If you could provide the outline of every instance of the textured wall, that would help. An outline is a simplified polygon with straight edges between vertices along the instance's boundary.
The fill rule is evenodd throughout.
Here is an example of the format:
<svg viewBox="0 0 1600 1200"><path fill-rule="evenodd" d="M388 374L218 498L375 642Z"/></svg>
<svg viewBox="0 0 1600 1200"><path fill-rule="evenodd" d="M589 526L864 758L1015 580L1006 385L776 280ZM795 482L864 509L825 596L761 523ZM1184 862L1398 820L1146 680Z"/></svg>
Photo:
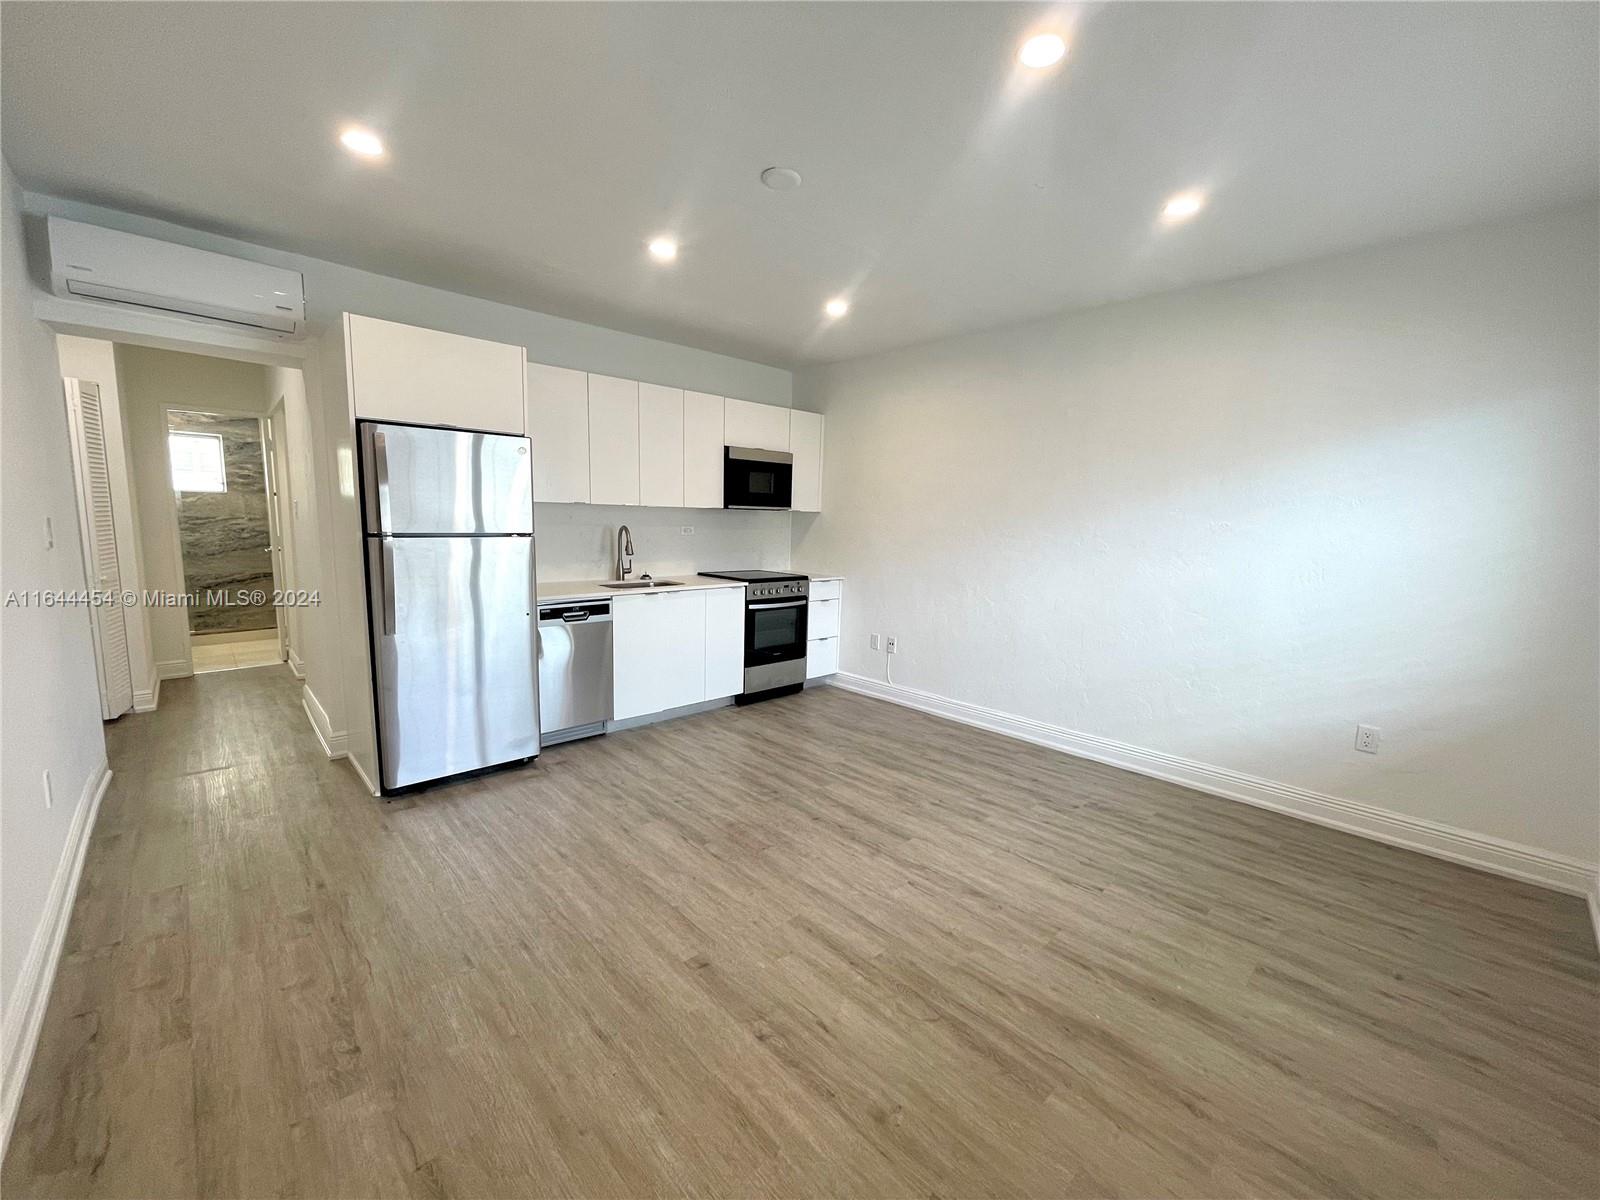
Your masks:
<svg viewBox="0 0 1600 1200"><path fill-rule="evenodd" d="M169 412L168 430L215 434L222 438L227 491L219 493L177 492L177 519L185 580L189 593L198 593L203 601L188 608L189 630L197 634L274 628L276 611L270 603L247 603L255 592L271 595L274 586L269 545L271 539L262 442L258 420L187 411Z"/></svg>
<svg viewBox="0 0 1600 1200"><path fill-rule="evenodd" d="M21 1083L19 1049L24 997L16 993L25 964L45 928L52 882L70 865L69 837L89 786L106 762L90 623L81 607L0 607L0 842L0 1029L3 1033L5 1098L10 1102ZM83 590L85 578L64 397L53 334L31 316L18 193L9 165L0 165L0 488L4 551L0 559L0 594L14 589ZM45 806L44 772L49 771L54 804ZM55 532L52 546L44 538L47 518Z"/></svg>
<svg viewBox="0 0 1600 1200"><path fill-rule="evenodd" d="M1595 862L1600 834L1597 610L1598 212L1587 207L1418 239L1248 278L963 337L796 375L797 404L828 414L824 513L794 518L796 566L848 574L843 669L881 679L885 657L867 648L870 631L898 635L897 684ZM1383 729L1377 758L1352 750L1357 721Z"/></svg>

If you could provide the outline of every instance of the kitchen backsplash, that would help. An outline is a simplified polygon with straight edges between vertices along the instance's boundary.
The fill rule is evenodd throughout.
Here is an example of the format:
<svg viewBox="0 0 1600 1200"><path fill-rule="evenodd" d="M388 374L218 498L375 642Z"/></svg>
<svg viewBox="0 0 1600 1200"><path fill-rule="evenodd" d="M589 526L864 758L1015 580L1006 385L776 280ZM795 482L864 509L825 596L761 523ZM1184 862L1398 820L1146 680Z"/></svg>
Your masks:
<svg viewBox="0 0 1600 1200"><path fill-rule="evenodd" d="M537 576L544 581L606 579L612 576L618 525L629 525L635 551L633 578L646 571L657 577L706 569L786 569L790 566L790 512L773 512L551 504L536 504Z"/></svg>

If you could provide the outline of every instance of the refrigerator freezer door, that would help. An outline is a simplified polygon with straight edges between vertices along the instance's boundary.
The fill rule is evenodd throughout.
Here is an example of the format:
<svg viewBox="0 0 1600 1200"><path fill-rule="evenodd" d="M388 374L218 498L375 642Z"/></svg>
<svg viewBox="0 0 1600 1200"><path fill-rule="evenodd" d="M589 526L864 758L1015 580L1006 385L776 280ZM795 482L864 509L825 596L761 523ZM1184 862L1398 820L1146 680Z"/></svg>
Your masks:
<svg viewBox="0 0 1600 1200"><path fill-rule="evenodd" d="M361 428L365 529L370 535L453 534L532 534L533 528L530 440L516 436L362 422Z"/></svg>
<svg viewBox="0 0 1600 1200"><path fill-rule="evenodd" d="M377 711L383 788L391 789L534 756L539 749L533 538L503 537L367 538Z"/></svg>

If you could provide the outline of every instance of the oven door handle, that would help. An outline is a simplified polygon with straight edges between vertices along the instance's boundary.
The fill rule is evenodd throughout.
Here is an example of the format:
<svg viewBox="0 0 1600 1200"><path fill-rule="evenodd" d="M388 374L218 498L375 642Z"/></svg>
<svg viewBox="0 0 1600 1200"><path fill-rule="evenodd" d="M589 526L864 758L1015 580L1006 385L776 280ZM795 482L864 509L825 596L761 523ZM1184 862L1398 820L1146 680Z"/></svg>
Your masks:
<svg viewBox="0 0 1600 1200"><path fill-rule="evenodd" d="M774 602L755 602L746 604L749 610L765 610L802 607L809 602L804 599L790 601Z"/></svg>

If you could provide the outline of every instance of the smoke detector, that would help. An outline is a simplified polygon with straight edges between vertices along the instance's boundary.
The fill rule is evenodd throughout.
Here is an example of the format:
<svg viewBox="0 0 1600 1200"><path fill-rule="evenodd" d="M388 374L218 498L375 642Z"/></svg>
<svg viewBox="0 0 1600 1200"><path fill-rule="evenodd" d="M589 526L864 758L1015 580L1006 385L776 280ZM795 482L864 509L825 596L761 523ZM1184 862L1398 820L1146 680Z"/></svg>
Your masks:
<svg viewBox="0 0 1600 1200"><path fill-rule="evenodd" d="M798 188L802 181L800 174L795 170L785 167L774 166L766 169L760 175L761 182L768 188L775 191L786 191Z"/></svg>

